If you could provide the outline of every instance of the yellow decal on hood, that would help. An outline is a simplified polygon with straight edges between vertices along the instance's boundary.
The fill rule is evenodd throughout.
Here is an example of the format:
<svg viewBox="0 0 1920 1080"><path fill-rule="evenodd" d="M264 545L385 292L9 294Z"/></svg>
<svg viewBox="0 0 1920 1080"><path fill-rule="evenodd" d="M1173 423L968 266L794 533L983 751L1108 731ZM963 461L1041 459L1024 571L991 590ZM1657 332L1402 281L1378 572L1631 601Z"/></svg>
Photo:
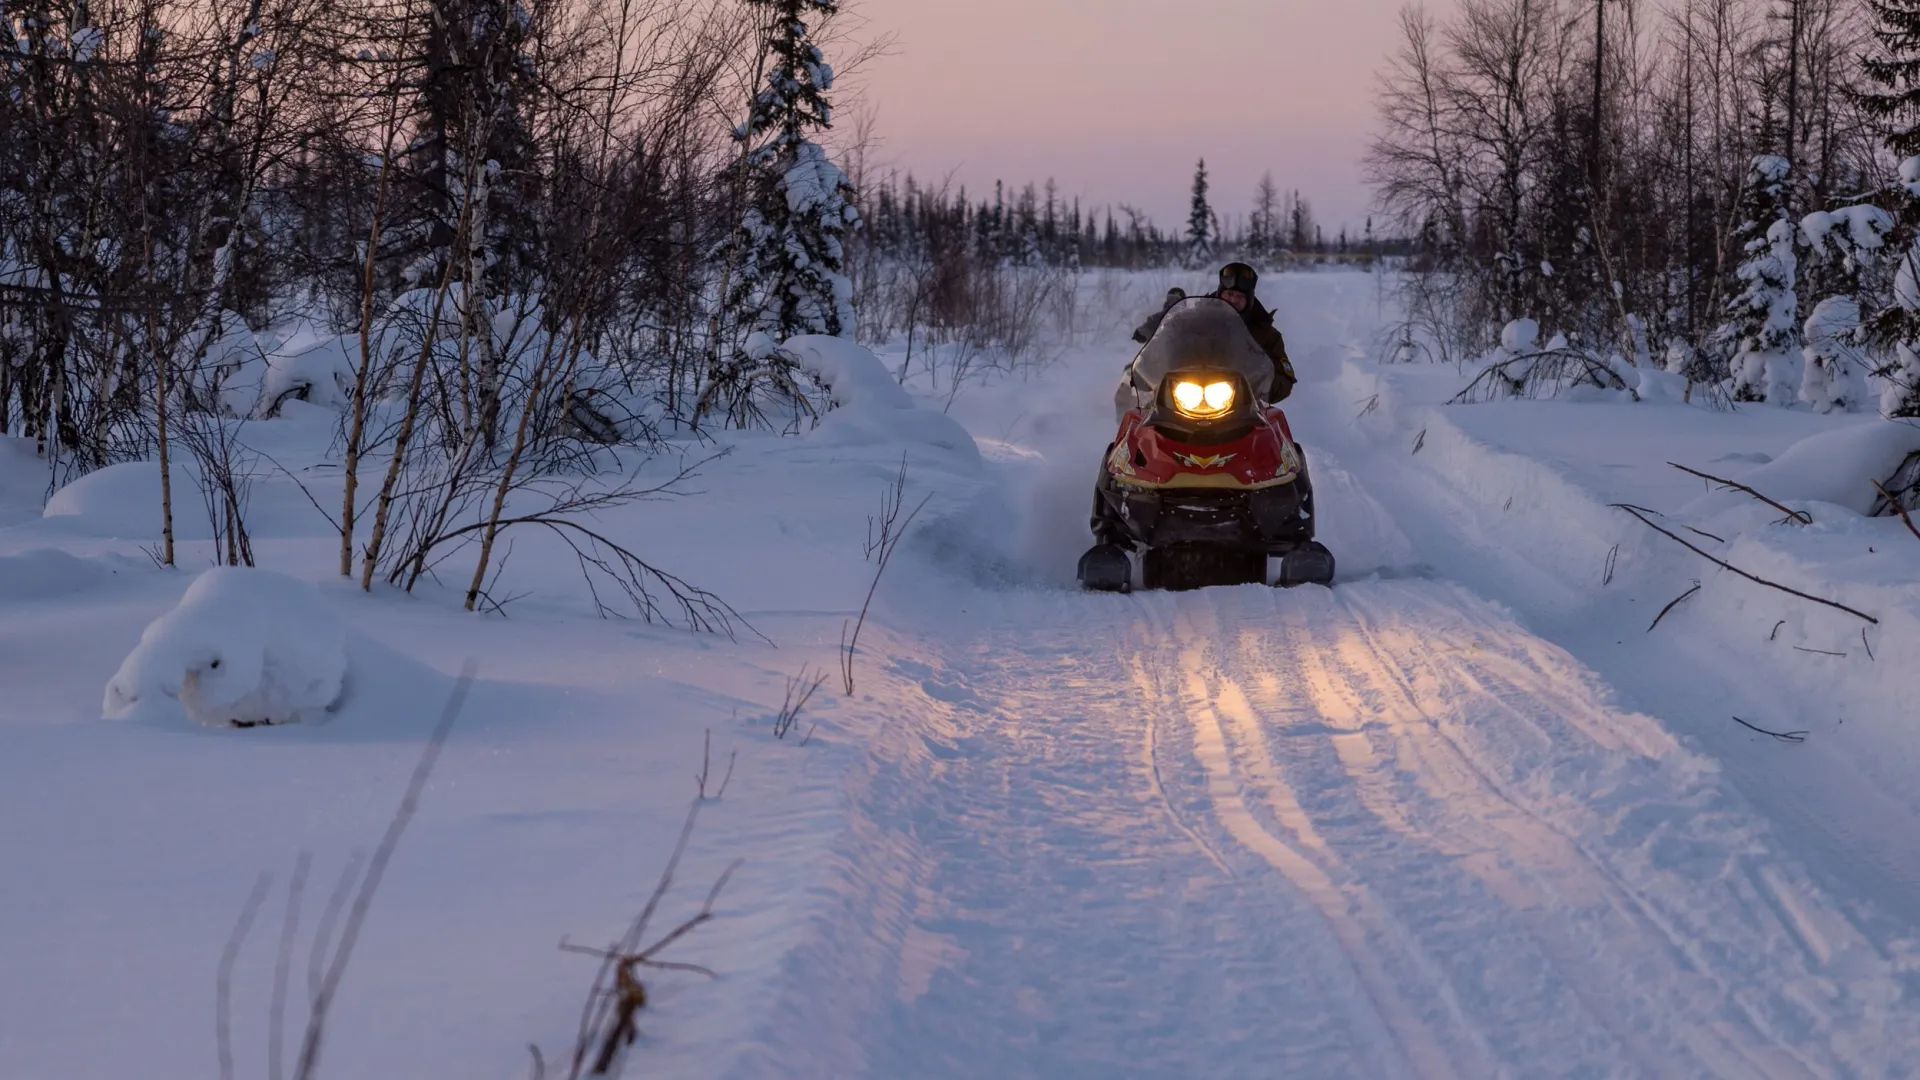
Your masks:
<svg viewBox="0 0 1920 1080"><path fill-rule="evenodd" d="M1223 466L1234 460L1237 454L1211 455L1192 455L1176 453L1175 457L1183 463L1196 468L1215 468Z"/></svg>

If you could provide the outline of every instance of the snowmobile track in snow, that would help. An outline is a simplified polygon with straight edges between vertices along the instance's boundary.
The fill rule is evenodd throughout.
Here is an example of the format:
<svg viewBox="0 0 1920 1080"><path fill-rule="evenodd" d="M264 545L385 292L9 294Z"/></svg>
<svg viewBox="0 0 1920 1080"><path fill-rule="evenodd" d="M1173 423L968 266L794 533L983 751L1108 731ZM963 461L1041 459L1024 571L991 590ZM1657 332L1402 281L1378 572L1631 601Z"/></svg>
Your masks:
<svg viewBox="0 0 1920 1080"><path fill-rule="evenodd" d="M1618 711L1581 665L1457 585L1408 579L1289 591L1249 588L1094 598L1027 592L980 596L961 638L948 631L890 673L918 697L919 737L896 740L861 810L869 859L893 851L918 870L904 900L863 899L899 984L837 1023L868 1031L867 1076L1476 1076L1525 1075L1792 1077L1902 1075L1914 1031L1891 963L1795 863L1770 856L1763 823L1651 719Z"/></svg>

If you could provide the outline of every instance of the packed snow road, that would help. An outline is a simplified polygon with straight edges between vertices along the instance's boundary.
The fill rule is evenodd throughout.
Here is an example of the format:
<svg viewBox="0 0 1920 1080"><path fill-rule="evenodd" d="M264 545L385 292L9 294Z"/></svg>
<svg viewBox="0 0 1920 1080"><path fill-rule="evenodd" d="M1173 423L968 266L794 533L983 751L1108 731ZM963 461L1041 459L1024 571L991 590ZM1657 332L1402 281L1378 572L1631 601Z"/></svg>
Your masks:
<svg viewBox="0 0 1920 1080"><path fill-rule="evenodd" d="M1415 488L1404 449L1387 455L1337 425L1354 409L1325 381L1290 402L1356 573L1332 590L1240 588L1113 597L1028 589L958 590L920 630L889 643L889 679L910 689L873 720L886 734L852 796L858 825L842 843L835 912L790 963L774 1018L735 1075L915 1077L1489 1077L1493 1076L1772 1077L1912 1075L1920 1033L1906 943L1856 921L1707 759L1679 744L1655 718L1623 711L1593 672L1499 607L1414 560L1406 534L1444 526L1403 494Z"/></svg>
<svg viewBox="0 0 1920 1080"><path fill-rule="evenodd" d="M823 969L869 981L857 994L789 1001L807 1020L790 1028L795 1076L818 1068L816 1033L842 1026L872 1076L1793 1076L1898 1074L1913 1034L1911 1012L1883 1015L1901 994L1875 949L1791 862L1768 854L1764 837L1703 766L1643 717L1619 714L1579 666L1458 587L1427 581L1357 581L1329 593L1233 589L1070 602L1013 593L968 612L974 636L925 644L939 666L898 661L892 673L919 682L926 699L916 738L897 740L866 791L852 882L886 881L886 868L913 867L912 878L851 903L842 916L880 936L862 961L824 950L806 966L816 987Z"/></svg>

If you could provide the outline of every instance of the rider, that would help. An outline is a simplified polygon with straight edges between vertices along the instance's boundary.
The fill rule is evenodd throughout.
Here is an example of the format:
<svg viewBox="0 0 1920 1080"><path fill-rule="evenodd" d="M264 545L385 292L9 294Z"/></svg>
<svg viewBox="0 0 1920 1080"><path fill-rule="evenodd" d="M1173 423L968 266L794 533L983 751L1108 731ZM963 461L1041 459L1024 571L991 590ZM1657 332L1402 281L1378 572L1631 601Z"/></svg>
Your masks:
<svg viewBox="0 0 1920 1080"><path fill-rule="evenodd" d="M1273 314L1260 303L1255 294L1258 273L1248 264L1236 262L1223 266L1219 273L1219 288L1206 296L1225 301L1240 313L1250 333L1274 364L1275 376L1269 394L1269 400L1276 403L1288 397L1297 381L1281 334L1275 326ZM1169 309L1186 296L1181 289L1170 290L1163 311L1154 313L1134 332L1134 340L1144 342L1151 338Z"/></svg>

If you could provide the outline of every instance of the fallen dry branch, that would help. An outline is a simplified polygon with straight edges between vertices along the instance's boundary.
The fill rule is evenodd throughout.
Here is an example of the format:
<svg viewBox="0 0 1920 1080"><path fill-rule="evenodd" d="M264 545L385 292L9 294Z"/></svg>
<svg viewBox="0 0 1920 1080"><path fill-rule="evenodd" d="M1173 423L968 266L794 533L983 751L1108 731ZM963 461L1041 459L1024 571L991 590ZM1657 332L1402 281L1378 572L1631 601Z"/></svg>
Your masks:
<svg viewBox="0 0 1920 1080"><path fill-rule="evenodd" d="M1667 615L1682 602L1699 592L1702 588L1702 584L1696 580L1692 587L1669 602L1659 613L1650 625L1647 632L1651 633Z"/></svg>
<svg viewBox="0 0 1920 1080"><path fill-rule="evenodd" d="M1916 525L1907 509L1886 487L1876 480L1874 485L1891 508L1895 510L1908 529L1914 534L1916 538L1920 540L1920 527Z"/></svg>
<svg viewBox="0 0 1920 1080"><path fill-rule="evenodd" d="M1613 507L1625 510L1644 524L1715 564L1758 584L1813 602L1845 612L1875 625L1880 622L1877 618L1838 602L1815 596L1757 576L1701 549L1685 539L1655 523L1641 513L1639 508L1626 504L1615 503Z"/></svg>
<svg viewBox="0 0 1920 1080"><path fill-rule="evenodd" d="M1735 715L1734 720L1753 731L1771 737L1778 741L1790 743L1803 743L1809 731L1777 732L1761 728Z"/></svg>
<svg viewBox="0 0 1920 1080"><path fill-rule="evenodd" d="M1681 471L1708 481L1719 484L1724 488L1741 491L1781 512L1786 515L1781 524L1790 522L1802 525L1809 525L1813 523L1811 515L1803 511L1794 510L1742 483L1725 479L1670 461L1669 465Z"/></svg>

